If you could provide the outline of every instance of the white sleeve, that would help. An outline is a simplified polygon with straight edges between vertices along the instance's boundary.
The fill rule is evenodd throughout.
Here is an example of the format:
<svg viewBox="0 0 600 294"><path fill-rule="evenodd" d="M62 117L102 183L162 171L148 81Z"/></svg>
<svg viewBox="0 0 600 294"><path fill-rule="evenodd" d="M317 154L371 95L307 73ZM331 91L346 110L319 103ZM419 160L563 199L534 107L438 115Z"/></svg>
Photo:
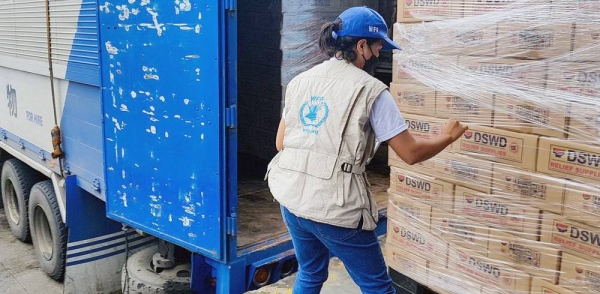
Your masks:
<svg viewBox="0 0 600 294"><path fill-rule="evenodd" d="M385 90L377 97L372 107L370 118L370 123L378 141L381 142L385 142L408 129L408 127L400 112L398 107L389 91Z"/></svg>

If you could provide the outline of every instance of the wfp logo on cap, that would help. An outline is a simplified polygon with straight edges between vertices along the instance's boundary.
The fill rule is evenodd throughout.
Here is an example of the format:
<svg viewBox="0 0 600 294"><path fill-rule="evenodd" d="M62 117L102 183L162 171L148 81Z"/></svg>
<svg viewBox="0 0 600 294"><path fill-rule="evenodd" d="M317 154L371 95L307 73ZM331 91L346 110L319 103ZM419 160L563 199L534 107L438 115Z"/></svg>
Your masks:
<svg viewBox="0 0 600 294"><path fill-rule="evenodd" d="M303 132L317 135L321 126L326 122L329 116L329 109L328 105L325 101L324 97L320 96L312 96L309 100L302 104L299 111L299 115L300 121L303 126Z"/></svg>
<svg viewBox="0 0 600 294"><path fill-rule="evenodd" d="M370 33L379 33L379 27L375 26L368 26L368 29Z"/></svg>

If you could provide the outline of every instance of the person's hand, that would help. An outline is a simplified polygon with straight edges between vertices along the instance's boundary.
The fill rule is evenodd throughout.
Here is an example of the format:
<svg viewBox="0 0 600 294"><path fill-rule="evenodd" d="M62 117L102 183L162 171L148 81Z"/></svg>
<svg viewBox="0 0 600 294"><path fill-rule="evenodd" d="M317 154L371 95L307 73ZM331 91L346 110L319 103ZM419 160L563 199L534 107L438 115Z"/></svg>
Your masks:
<svg viewBox="0 0 600 294"><path fill-rule="evenodd" d="M462 124L458 121L455 119L450 118L447 122L446 122L442 128L442 134L445 134L450 136L452 142L456 141L468 128L468 126Z"/></svg>

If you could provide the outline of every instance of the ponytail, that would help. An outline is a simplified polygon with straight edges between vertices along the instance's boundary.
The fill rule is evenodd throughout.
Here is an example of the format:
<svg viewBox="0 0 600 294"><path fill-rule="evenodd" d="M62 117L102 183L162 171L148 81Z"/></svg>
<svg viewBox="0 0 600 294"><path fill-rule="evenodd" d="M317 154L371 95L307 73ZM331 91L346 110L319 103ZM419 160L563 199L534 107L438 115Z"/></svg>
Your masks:
<svg viewBox="0 0 600 294"><path fill-rule="evenodd" d="M340 58L352 62L358 57L354 50L354 46L362 39L366 39L369 46L380 39L345 36L340 37L335 34L342 29L342 22L340 18L338 18L333 22L329 22L324 24L321 29L319 43L319 48L330 57L336 56L336 52L342 51Z"/></svg>
<svg viewBox="0 0 600 294"><path fill-rule="evenodd" d="M324 52L330 57L333 57L339 49L338 41L336 37L334 37L335 32L341 29L342 26L341 19L337 18L334 22L330 22L326 23L322 26L320 35L319 44L319 48Z"/></svg>

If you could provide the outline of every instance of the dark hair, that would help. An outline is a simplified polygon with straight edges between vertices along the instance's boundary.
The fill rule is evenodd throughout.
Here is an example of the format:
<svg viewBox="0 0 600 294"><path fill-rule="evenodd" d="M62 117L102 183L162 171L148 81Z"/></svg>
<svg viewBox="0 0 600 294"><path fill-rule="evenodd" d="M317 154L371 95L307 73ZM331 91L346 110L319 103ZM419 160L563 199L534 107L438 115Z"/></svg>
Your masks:
<svg viewBox="0 0 600 294"><path fill-rule="evenodd" d="M342 29L342 21L339 17L333 22L329 22L324 24L321 29L319 44L319 48L330 57L335 56L336 52L341 51L342 53L341 59L342 58L349 61L354 61L357 57L357 53L353 50L358 41L366 38L368 46L380 40L375 38L370 38L346 36L334 38L333 33Z"/></svg>

